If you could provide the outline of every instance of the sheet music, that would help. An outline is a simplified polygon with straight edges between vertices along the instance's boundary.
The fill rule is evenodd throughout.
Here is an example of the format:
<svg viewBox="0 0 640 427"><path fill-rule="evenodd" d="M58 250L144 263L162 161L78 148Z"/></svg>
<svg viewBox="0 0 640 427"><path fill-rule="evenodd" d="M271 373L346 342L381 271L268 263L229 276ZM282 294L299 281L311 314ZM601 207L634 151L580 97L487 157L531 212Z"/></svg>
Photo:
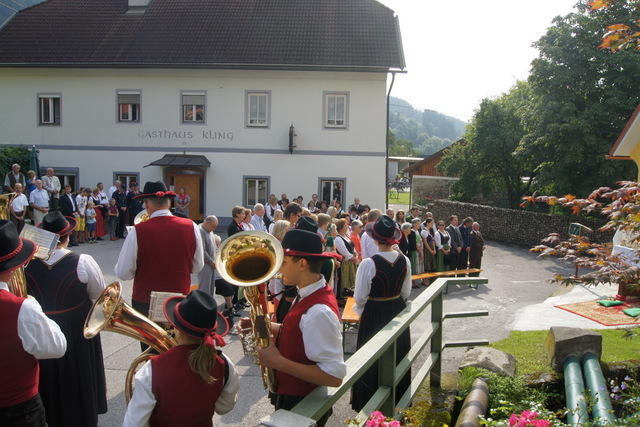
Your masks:
<svg viewBox="0 0 640 427"><path fill-rule="evenodd" d="M20 234L21 238L27 239L32 241L38 245L38 247L34 257L44 260L48 260L59 241L59 235L42 229L28 224L25 224Z"/></svg>
<svg viewBox="0 0 640 427"><path fill-rule="evenodd" d="M164 314L164 305L165 301L171 297L176 296L185 296L180 293L167 292L151 291L149 317L151 321L158 322L166 322L167 320Z"/></svg>

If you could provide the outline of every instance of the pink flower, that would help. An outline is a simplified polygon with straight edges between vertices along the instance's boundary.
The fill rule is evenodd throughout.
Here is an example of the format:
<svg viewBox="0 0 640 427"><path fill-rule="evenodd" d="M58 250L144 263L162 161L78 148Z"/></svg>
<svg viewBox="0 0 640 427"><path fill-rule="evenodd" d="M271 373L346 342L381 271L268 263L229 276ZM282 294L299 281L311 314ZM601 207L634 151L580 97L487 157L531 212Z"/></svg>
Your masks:
<svg viewBox="0 0 640 427"><path fill-rule="evenodd" d="M543 419L533 420L532 425L535 427L547 427L551 426L551 422Z"/></svg>

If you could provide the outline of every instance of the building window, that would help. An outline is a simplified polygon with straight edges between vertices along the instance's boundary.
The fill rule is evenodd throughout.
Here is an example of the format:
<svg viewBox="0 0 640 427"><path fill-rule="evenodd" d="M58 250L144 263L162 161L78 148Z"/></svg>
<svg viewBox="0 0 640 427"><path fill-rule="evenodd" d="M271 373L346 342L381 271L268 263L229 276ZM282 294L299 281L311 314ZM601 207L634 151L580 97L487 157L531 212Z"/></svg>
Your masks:
<svg viewBox="0 0 640 427"><path fill-rule="evenodd" d="M113 172L113 181L120 181L122 185L124 185L126 190L128 190L130 185L132 182L139 183L139 173L133 172Z"/></svg>
<svg viewBox="0 0 640 427"><path fill-rule="evenodd" d="M206 96L205 92L182 92L182 123L205 123L205 100Z"/></svg>
<svg viewBox="0 0 640 427"><path fill-rule="evenodd" d="M326 202L330 205L334 200L338 200L344 207L345 185L345 178L319 178L319 189L318 194L320 195L320 199Z"/></svg>
<svg viewBox="0 0 640 427"><path fill-rule="evenodd" d="M348 118L349 97L347 92L341 93L324 93L324 128L347 128Z"/></svg>
<svg viewBox="0 0 640 427"><path fill-rule="evenodd" d="M245 177L243 178L244 182L244 205L247 207L253 207L257 203L266 204L269 192L269 177Z"/></svg>
<svg viewBox="0 0 640 427"><path fill-rule="evenodd" d="M256 91L247 92L246 107L246 125L249 127L269 127L270 111L269 113L270 105L270 93L265 91L260 92Z"/></svg>
<svg viewBox="0 0 640 427"><path fill-rule="evenodd" d="M141 93L138 91L117 91L118 115L118 122L140 122Z"/></svg>
<svg viewBox="0 0 640 427"><path fill-rule="evenodd" d="M60 107L61 103L61 96L59 95L41 94L43 95L38 95L39 113L39 125L60 125L61 121Z"/></svg>

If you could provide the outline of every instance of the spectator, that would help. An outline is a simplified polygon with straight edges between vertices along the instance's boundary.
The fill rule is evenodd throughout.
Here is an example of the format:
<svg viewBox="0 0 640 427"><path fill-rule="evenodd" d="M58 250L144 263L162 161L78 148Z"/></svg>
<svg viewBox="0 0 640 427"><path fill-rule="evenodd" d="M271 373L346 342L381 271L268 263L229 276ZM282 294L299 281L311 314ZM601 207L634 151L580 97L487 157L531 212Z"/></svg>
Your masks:
<svg viewBox="0 0 640 427"><path fill-rule="evenodd" d="M309 202L307 208L309 209L310 213L316 213L318 210L320 205L319 201L318 196L317 194L312 194L311 200Z"/></svg>
<svg viewBox="0 0 640 427"><path fill-rule="evenodd" d="M118 208L118 221L116 231L116 238L125 238L124 234L126 222L127 209L126 192L124 187L121 185L112 193L112 198L116 200L116 204Z"/></svg>
<svg viewBox="0 0 640 427"><path fill-rule="evenodd" d="M483 237L480 231L480 226L478 222L472 222L472 230L470 233L470 240L469 263L469 268L480 269L482 260L483 252L485 249L485 245ZM472 273L468 275L478 277L480 273Z"/></svg>
<svg viewBox="0 0 640 427"><path fill-rule="evenodd" d="M255 230L255 229L251 222L252 218L252 213L251 209L245 208L244 211L244 216L243 221L241 225L242 226L244 231L251 231Z"/></svg>
<svg viewBox="0 0 640 427"><path fill-rule="evenodd" d="M342 208L342 203L341 201L336 199L334 202L334 206L337 212L336 213L336 217L338 218L342 218L345 213L343 207Z"/></svg>
<svg viewBox="0 0 640 427"><path fill-rule="evenodd" d="M317 223L318 229L317 231L321 238L324 244L325 242L326 245L326 236L328 227L332 220L332 219L328 214L320 213L318 216Z"/></svg>
<svg viewBox="0 0 640 427"><path fill-rule="evenodd" d="M283 211L284 220L289 221L292 227L297 223L302 213L302 207L299 205L294 203L288 205Z"/></svg>
<svg viewBox="0 0 640 427"><path fill-rule="evenodd" d="M30 169L27 173L25 195L30 195L31 191L32 191L36 188L35 183L36 178L37 180L36 172Z"/></svg>
<svg viewBox="0 0 640 427"><path fill-rule="evenodd" d="M279 203L281 209L284 211L289 204L290 203L288 198L287 197L287 196L284 192L281 196Z"/></svg>
<svg viewBox="0 0 640 427"><path fill-rule="evenodd" d="M48 192L50 208L54 210L58 209L59 197L60 197L61 185L60 181L58 177L54 175L54 168L47 168L46 175L42 177L43 188Z"/></svg>
<svg viewBox="0 0 640 427"><path fill-rule="evenodd" d="M437 230L435 234L435 239L437 251L436 258L436 272L445 271L449 269L449 255L451 247L450 244L450 235L446 230L444 221L439 220L437 224Z"/></svg>
<svg viewBox="0 0 640 427"><path fill-rule="evenodd" d="M362 257L361 238L360 237L362 230L363 223L358 220L353 220L351 223L351 231L350 238L354 245L355 250L359 261L362 261Z"/></svg>
<svg viewBox="0 0 640 427"><path fill-rule="evenodd" d="M42 180L36 180L35 182L36 188L30 194L29 200L31 208L33 209L33 222L36 226L41 223L44 216L48 213L50 204L49 201L49 193L43 187Z"/></svg>
<svg viewBox="0 0 640 427"><path fill-rule="evenodd" d="M102 238L107 232L107 220L106 220L108 205L108 200L106 207L102 206L101 202L102 198L100 191L98 187L93 189L92 193L88 200L94 203L94 210L96 215L95 230L95 240L103 240Z"/></svg>
<svg viewBox="0 0 640 427"><path fill-rule="evenodd" d="M328 205L326 201L322 200L320 203L319 208L317 213L326 213L328 208Z"/></svg>
<svg viewBox="0 0 640 427"><path fill-rule="evenodd" d="M109 200L112 198L113 198L113 194L119 189L120 189L122 185L121 181L117 180L116 179L113 183L113 184L108 190L106 195ZM100 186L101 182L100 184L99 182L99 188Z"/></svg>
<svg viewBox="0 0 640 427"><path fill-rule="evenodd" d="M349 235L349 228L345 219L339 219L336 223L337 236L335 240L335 244L336 252L344 257L340 264L340 274L339 289L336 293L339 298L347 295L353 295L353 288L355 284L355 278L357 266L359 262L357 252L356 254L355 246Z"/></svg>
<svg viewBox="0 0 640 427"><path fill-rule="evenodd" d="M451 245L449 261L450 269L453 270L458 270L459 259L461 255L463 243L462 238L460 231L458 227L458 217L455 215L451 215L449 219L449 224L446 229L450 236L450 245Z"/></svg>
<svg viewBox="0 0 640 427"><path fill-rule="evenodd" d="M75 198L78 216L76 218L76 229L79 243L83 243L87 240L86 221L86 210L88 202L88 190L84 188L80 188Z"/></svg>
<svg viewBox="0 0 640 427"><path fill-rule="evenodd" d="M387 209L386 211L386 215L391 218L394 219L395 217L395 213L393 209Z"/></svg>
<svg viewBox="0 0 640 427"><path fill-rule="evenodd" d="M417 206L413 206L410 210L408 215L406 215L406 221L411 223L411 221L415 218L419 218L420 216L420 210Z"/></svg>
<svg viewBox="0 0 640 427"><path fill-rule="evenodd" d="M337 218L337 209L333 206L328 207L328 208L326 213L333 219Z"/></svg>
<svg viewBox="0 0 640 427"><path fill-rule="evenodd" d="M365 232L362 236L361 240L362 250L362 259L370 258L372 256L376 254L378 250L378 246L374 239L370 238L367 232L367 227L372 227L373 225L382 215L381 211L377 209L372 209L367 215L367 222L365 225Z"/></svg>
<svg viewBox="0 0 640 427"><path fill-rule="evenodd" d="M20 183L22 185L23 189L26 188L26 180L24 174L20 172L20 165L16 163L12 165L11 170L5 175L4 184L4 189L6 193L14 192L14 187L16 183Z"/></svg>
<svg viewBox="0 0 640 427"><path fill-rule="evenodd" d="M410 258L410 242L412 235L412 229L410 223L404 222L400 227L402 234L399 241L398 246L401 253Z"/></svg>
<svg viewBox="0 0 640 427"><path fill-rule="evenodd" d="M65 185L64 189L64 193L61 197L59 201L59 209L63 216L75 219L76 225L77 225L79 215L76 203L75 198L72 193L72 189L70 185ZM75 229L69 236L69 242L68 246L78 246L77 233L78 233Z"/></svg>
<svg viewBox="0 0 640 427"><path fill-rule="evenodd" d="M112 198L107 209L107 226L110 239L112 241L118 240L116 233L118 227L119 217L119 210L116 199Z"/></svg>
<svg viewBox="0 0 640 427"><path fill-rule="evenodd" d="M96 243L96 233L97 213L95 207L95 203L91 200L87 202L87 207L85 212L86 226L86 230L88 234L88 239L89 243Z"/></svg>
<svg viewBox="0 0 640 427"><path fill-rule="evenodd" d="M215 260L217 248L212 238L211 234L215 229L217 225L217 218L214 216L207 216L204 220L198 227L201 234L203 247L204 265L203 269L197 274L198 276L199 289L214 297L214 284L213 282L215 267Z"/></svg>
<svg viewBox="0 0 640 427"><path fill-rule="evenodd" d="M186 192L185 187L180 187L177 195L174 200L175 200L175 211L176 213L184 215L185 218L189 218L189 206L191 202L191 198Z"/></svg>
<svg viewBox="0 0 640 427"><path fill-rule="evenodd" d="M395 222L400 226L406 222L405 219L405 214L403 210L398 210L396 213L395 218Z"/></svg>
<svg viewBox="0 0 640 427"><path fill-rule="evenodd" d="M256 231L267 232L267 225L265 221L265 207L261 203L257 203L254 207L254 214L251 218L251 223Z"/></svg>
<svg viewBox="0 0 640 427"><path fill-rule="evenodd" d="M277 221L274 217L275 213L279 208L278 200L277 199L274 193L269 195L267 206L266 204L265 209L265 215L268 221L269 225L270 226L272 222Z"/></svg>
<svg viewBox="0 0 640 427"><path fill-rule="evenodd" d="M268 228L268 232L273 235L274 233L275 222L279 221L283 220L284 216L283 215L283 211L279 209L276 209L273 216L272 221Z"/></svg>
<svg viewBox="0 0 640 427"><path fill-rule="evenodd" d="M358 212L358 208L351 206L349 209L349 217L351 221L359 220L361 219Z"/></svg>
<svg viewBox="0 0 640 427"><path fill-rule="evenodd" d="M127 193L126 198L128 218L128 224L133 227L135 218L143 209L143 203L142 198L138 197L141 193L139 190L139 185L135 182L130 183L130 191Z"/></svg>
<svg viewBox="0 0 640 427"><path fill-rule="evenodd" d="M242 224L244 220L245 216L245 208L241 206L235 206L232 210L232 220L227 229L227 236L230 237L235 234L239 232L244 231Z"/></svg>
<svg viewBox="0 0 640 427"><path fill-rule="evenodd" d="M420 232L423 241L424 249L424 272L432 272L436 271L436 257L437 251L435 235L436 232L433 226L434 218L427 218L424 222ZM412 221L416 221L420 222L419 218Z"/></svg>
<svg viewBox="0 0 640 427"><path fill-rule="evenodd" d="M96 204L96 208L97 206L101 206L106 210L107 207L108 209L110 198L111 200L111 196L107 194L104 190L104 186L102 182L98 182L96 186L96 187L98 191L99 200Z"/></svg>
<svg viewBox="0 0 640 427"><path fill-rule="evenodd" d="M458 262L458 269L467 269L468 267L469 256L471 239L470 240L470 235L473 219L474 218L468 217L463 220L463 224L459 226L459 228L462 240L462 250L459 257Z"/></svg>
<svg viewBox="0 0 640 427"><path fill-rule="evenodd" d="M359 210L361 206L361 205L359 197L355 197L354 199L354 203L349 207L349 211L353 210L351 209L354 208L355 208L356 211L360 211Z"/></svg>
<svg viewBox="0 0 640 427"><path fill-rule="evenodd" d="M15 182L13 185L13 191L16 195L11 202L10 213L11 220L15 223L18 232L19 234L24 226L27 210L29 203L26 196L22 193L23 189L23 185L19 182Z"/></svg>

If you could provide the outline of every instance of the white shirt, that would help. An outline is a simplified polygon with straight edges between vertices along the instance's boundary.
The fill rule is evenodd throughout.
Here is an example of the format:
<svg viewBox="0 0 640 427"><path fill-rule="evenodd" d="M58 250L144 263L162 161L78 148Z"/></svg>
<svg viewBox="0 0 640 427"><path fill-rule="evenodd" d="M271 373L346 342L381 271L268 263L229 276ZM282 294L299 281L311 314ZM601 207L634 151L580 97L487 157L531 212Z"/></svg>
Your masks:
<svg viewBox="0 0 640 427"><path fill-rule="evenodd" d="M86 207L88 201L88 197L78 194L75 199L76 204L79 215L84 216Z"/></svg>
<svg viewBox="0 0 640 427"><path fill-rule="evenodd" d="M375 240L372 238L366 232L362 234L361 239L362 259L369 258L379 252L378 246Z"/></svg>
<svg viewBox="0 0 640 427"><path fill-rule="evenodd" d="M112 198L113 194L117 189L117 187L113 186L111 186L108 190L107 194L109 201Z"/></svg>
<svg viewBox="0 0 640 427"><path fill-rule="evenodd" d="M349 252L343 240L343 238L350 242L352 241L348 238L350 237L339 235L341 236L337 236L334 240L334 245L337 251L337 253L343 256L344 261L347 261L355 257L354 256L353 254Z"/></svg>
<svg viewBox="0 0 640 427"><path fill-rule="evenodd" d="M305 354L309 360L314 361L323 372L340 379L346 377L346 365L344 361L342 346L342 330L340 321L334 312L325 304L314 304L302 316L299 324L304 344ZM325 287L326 283L324 277L316 282L303 288L298 288L298 294L300 300Z"/></svg>
<svg viewBox="0 0 640 427"><path fill-rule="evenodd" d="M251 231L255 230L254 226L250 223L242 222L240 225L241 228L245 231Z"/></svg>
<svg viewBox="0 0 640 427"><path fill-rule="evenodd" d="M13 211L17 213L22 212L26 209L25 208L29 206L29 203L26 196L25 195L21 193L21 194L13 199L12 202L11 206Z"/></svg>
<svg viewBox="0 0 640 427"><path fill-rule="evenodd" d="M65 337L57 323L50 319L44 314L40 305L33 297L28 297L22 304L19 311L17 325L18 331L18 335L22 343L23 349L37 359L52 359L61 357L66 353L67 343ZM8 291L8 285L4 282L0 282L0 290Z"/></svg>
<svg viewBox="0 0 640 427"><path fill-rule="evenodd" d="M443 248L442 240L442 236L449 236L448 232L445 230L441 231L443 232L436 231L435 234L435 241L437 249L442 250ZM450 246L450 237L448 243Z"/></svg>
<svg viewBox="0 0 640 427"><path fill-rule="evenodd" d="M41 208L46 207L48 208L49 204L49 196L48 192L44 188L40 189L35 188L30 194L29 199L30 203L32 203L36 206Z"/></svg>
<svg viewBox="0 0 640 427"><path fill-rule="evenodd" d="M257 215L253 215L251 220L251 224L257 232L258 231L266 232L267 230L262 216Z"/></svg>
<svg viewBox="0 0 640 427"><path fill-rule="evenodd" d="M61 189L61 185L58 176L50 176L46 175L41 177L41 178L43 184L43 188L49 192L51 196L57 198Z"/></svg>
<svg viewBox="0 0 640 427"><path fill-rule="evenodd" d="M371 289L371 283L376 274L376 267L374 262L370 257L362 261L357 269L355 282L354 297L356 303L354 310L357 314L361 315L370 293ZM404 278L400 294L402 298L406 300L410 296L411 290L411 265L409 260L405 255L407 267L407 272ZM390 262L393 263L401 253L394 251L388 252L378 252L378 254Z"/></svg>
<svg viewBox="0 0 640 427"><path fill-rule="evenodd" d="M137 266L137 256L138 250L137 237L135 227L129 227L127 236L121 250L115 269L116 276L121 280L131 280L135 277ZM196 247L193 259L191 273L199 273L202 269L204 265L203 245L200 232L197 224L193 223L193 227L196 240ZM151 214L150 218L162 216L172 216L170 210L159 210Z"/></svg>
<svg viewBox="0 0 640 427"><path fill-rule="evenodd" d="M108 197L106 193L104 191L100 191L98 192L99 200L99 204L107 206L109 203L110 197Z"/></svg>
<svg viewBox="0 0 640 427"><path fill-rule="evenodd" d="M95 302L98 298L106 286L103 275L99 266L92 256L85 254L80 254L80 256L76 270L79 281L87 285L87 293L90 299ZM68 249L64 248L55 248L48 260L43 260L41 261L50 266L55 264L72 251Z"/></svg>
<svg viewBox="0 0 640 427"><path fill-rule="evenodd" d="M156 404L156 400L152 390L152 368L149 360L139 369L134 378L134 390L132 398L128 405L123 424L123 427L145 427L149 426L149 420ZM223 353L222 357L224 357L229 366L229 373L228 378L218 398L215 402L215 412L219 414L224 414L230 411L235 405L239 388L239 380L235 365Z"/></svg>

